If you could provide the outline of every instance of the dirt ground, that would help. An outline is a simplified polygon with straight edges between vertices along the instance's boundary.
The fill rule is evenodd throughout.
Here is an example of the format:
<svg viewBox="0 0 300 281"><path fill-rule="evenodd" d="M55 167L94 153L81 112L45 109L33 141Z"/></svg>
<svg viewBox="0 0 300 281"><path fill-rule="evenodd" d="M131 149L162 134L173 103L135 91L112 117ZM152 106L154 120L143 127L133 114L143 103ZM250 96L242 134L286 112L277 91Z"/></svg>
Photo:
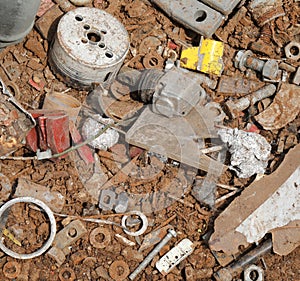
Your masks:
<svg viewBox="0 0 300 281"><path fill-rule="evenodd" d="M87 231L78 241L68 247L69 250L62 265L58 266L48 254L29 260L16 260L2 253L0 260L0 280L127 280L120 278L112 278L112 263L117 260L125 260L131 273L152 249L150 248L138 253L140 239L128 236L118 226L104 225L111 237L110 243L104 248L96 248L91 242L90 234L93 229L100 227L98 223L82 221ZM202 177L206 174L191 167L184 167L184 173L174 185L178 186L185 185L187 191L184 196L163 210L155 213L155 207L151 206L153 213L148 216L149 224L146 234L168 222L175 228L178 234L159 254L160 257L177 242L185 238L192 240L196 246L195 251L169 274L164 277L155 268L156 257L135 280L214 280L212 276L220 267L203 238L204 234L212 231L214 218L227 207L233 198L222 201L212 210L197 201L190 192L193 179ZM160 10L141 0L94 0L93 6L104 10L112 14L122 22L128 31L130 39L130 50L125 61L127 66L137 69L145 68L143 59L148 53L157 55L159 59L151 63L153 67L161 67L160 63L168 59L165 54L157 52L158 44L162 49L175 44L174 50L178 55L183 44L198 44L199 36L179 25L170 19ZM84 182L93 172L89 166L85 166L73 152L73 156L53 161L47 160L0 160L0 172L8 178L15 193L20 177L47 187L50 191L59 191L66 199L61 214L107 219L119 224L122 216L109 211L100 211L94 199L85 188ZM53 91L60 92L65 91L83 103L88 95L88 91L80 91L70 87L52 73L47 56L50 44L34 27L28 36L19 44L8 47L0 53L0 73L2 80L14 82L19 90L15 95L23 107L28 110L40 108L47 92ZM242 19L233 21L231 14L212 38L224 41L225 46L223 75L234 76L239 72L233 65L233 58L238 49L252 49L258 56L279 59L284 56L284 47L291 39L300 42L300 2L284 0L282 5L286 15L270 21L271 29L263 34L249 12ZM105 172L107 179L111 179L133 158L139 173L156 175L149 180L130 178L123 179L126 188L132 192L141 193L162 188L170 183L178 173L178 166L173 161L163 162L143 150L121 143L106 151L95 151L99 157L101 169ZM23 252L34 250L43 243L49 232L44 217L40 212L21 205L16 208L6 224L11 227L22 224L22 237ZM265 281L300 281L300 251L299 247L290 254L282 257L271 253L266 255L255 263L264 269ZM300 116L295 119L282 129L271 131L260 128L256 129L272 144L272 154L266 173L270 174L279 166L287 152L299 142ZM263 110L264 104L260 102L251 114L243 114L234 119L227 117L224 121L224 125L233 128L245 129L256 113ZM220 177L220 184L233 185L244 190L254 179L238 179L232 171L227 171ZM206 88L212 100L221 104L231 96ZM67 224L66 219L56 215L58 232ZM27 148L21 148L13 156L28 156L33 155ZM252 46L259 40L268 46L259 52ZM18 269L14 277L14 269L8 269L4 266L11 261L16 262ZM195 277L186 279L185 270L191 267ZM114 235L120 234L132 242L132 247ZM217 191L217 198L229 192L219 187ZM252 72L250 78L259 83L259 78ZM295 67L300 66L299 61L288 61ZM6 243L13 248L19 248L7 239ZM165 194L160 200L167 202L170 198ZM104 236L99 235L95 239L99 243ZM123 103L131 102L128 94ZM29 83L32 78L37 84ZM71 272L63 273L66 268Z"/></svg>

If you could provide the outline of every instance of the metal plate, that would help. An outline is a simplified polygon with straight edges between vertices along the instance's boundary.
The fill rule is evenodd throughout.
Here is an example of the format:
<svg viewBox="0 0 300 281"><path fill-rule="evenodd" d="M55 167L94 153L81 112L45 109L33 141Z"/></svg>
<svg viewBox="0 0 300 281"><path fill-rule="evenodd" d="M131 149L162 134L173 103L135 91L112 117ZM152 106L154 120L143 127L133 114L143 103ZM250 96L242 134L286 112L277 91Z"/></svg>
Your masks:
<svg viewBox="0 0 300 281"><path fill-rule="evenodd" d="M170 0L152 0L152 2L158 6L170 16L186 27L193 30L198 33L207 37L211 37L221 24L223 19L223 15L206 5L196 0L180 0L176 1Z"/></svg>
<svg viewBox="0 0 300 281"><path fill-rule="evenodd" d="M236 6L240 1L241 0L203 0L201 1L213 8L217 10L226 15L230 14L231 12Z"/></svg>

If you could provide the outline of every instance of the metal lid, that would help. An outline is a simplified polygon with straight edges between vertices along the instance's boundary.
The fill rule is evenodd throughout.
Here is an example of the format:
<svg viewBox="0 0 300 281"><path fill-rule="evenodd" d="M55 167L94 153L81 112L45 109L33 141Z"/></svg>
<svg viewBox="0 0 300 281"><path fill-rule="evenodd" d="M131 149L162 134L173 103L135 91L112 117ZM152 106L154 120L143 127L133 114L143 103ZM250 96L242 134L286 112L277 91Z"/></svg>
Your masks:
<svg viewBox="0 0 300 281"><path fill-rule="evenodd" d="M57 31L57 38L61 46L69 55L82 64L88 65L97 68L117 63L125 57L129 48L129 40L127 31L124 27L116 18L102 10L96 8L82 7L71 11L61 18Z"/></svg>

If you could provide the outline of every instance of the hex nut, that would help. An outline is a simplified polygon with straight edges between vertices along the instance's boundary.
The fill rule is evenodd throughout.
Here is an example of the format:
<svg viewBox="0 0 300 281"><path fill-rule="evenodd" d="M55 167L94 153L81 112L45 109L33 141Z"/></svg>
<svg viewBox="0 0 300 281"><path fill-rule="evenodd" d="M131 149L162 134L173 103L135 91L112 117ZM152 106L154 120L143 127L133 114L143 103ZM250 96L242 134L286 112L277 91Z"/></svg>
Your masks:
<svg viewBox="0 0 300 281"><path fill-rule="evenodd" d="M285 49L285 54L287 58L294 60L299 60L300 58L300 43L299 43L295 41L291 41L290 43L286 45L284 51Z"/></svg>
<svg viewBox="0 0 300 281"><path fill-rule="evenodd" d="M272 80L277 78L278 74L279 67L277 61L273 60L268 60L264 65L262 72L262 74L263 76Z"/></svg>
<svg viewBox="0 0 300 281"><path fill-rule="evenodd" d="M129 274L130 273L128 264L125 261L121 260L117 260L113 262L109 268L109 275L116 281L121 281L126 279Z"/></svg>
<svg viewBox="0 0 300 281"><path fill-rule="evenodd" d="M251 273L255 271L257 276L255 280L259 281L263 281L264 277L264 274L263 269L253 264L252 264L245 269L244 274L244 281L249 281L254 280L251 277Z"/></svg>

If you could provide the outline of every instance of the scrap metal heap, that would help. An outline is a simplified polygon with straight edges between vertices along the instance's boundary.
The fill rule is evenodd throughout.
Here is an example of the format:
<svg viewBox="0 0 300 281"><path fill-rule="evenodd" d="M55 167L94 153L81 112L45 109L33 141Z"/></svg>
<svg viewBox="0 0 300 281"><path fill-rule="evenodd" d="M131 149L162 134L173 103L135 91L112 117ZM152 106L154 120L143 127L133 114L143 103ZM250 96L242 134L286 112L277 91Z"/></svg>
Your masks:
<svg viewBox="0 0 300 281"><path fill-rule="evenodd" d="M6 22L0 19L0 200L0 250L0 279L37 280L187 280L245 281L258 280L300 280L300 271L296 267L300 241L300 207L299 203L300 155L299 133L300 129L300 5L298 0L218 0L149 0L43 0L34 23L35 11L40 1L31 0L33 9L21 8L15 15L24 14L28 16L23 23L10 16L8 23L16 28L2 31ZM3 20L9 14L0 8ZM2 6L10 10L12 1ZM35 28L26 36L33 24ZM287 257L281 259L274 254Z"/></svg>

